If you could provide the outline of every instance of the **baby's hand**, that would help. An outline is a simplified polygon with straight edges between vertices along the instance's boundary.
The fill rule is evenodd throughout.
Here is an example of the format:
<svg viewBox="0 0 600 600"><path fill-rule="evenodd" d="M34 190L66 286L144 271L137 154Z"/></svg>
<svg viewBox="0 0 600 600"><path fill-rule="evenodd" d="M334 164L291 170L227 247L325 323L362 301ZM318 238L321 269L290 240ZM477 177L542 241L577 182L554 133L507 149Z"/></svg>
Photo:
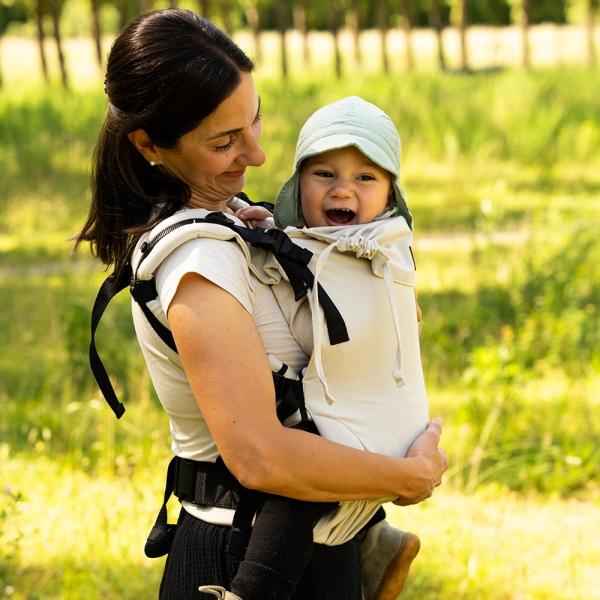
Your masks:
<svg viewBox="0 0 600 600"><path fill-rule="evenodd" d="M247 206L249 207L244 207L234 210L234 215L242 221L243 221L246 226L252 229L259 227L266 229L271 229L275 227L274 219L271 212L266 208L259 206Z"/></svg>

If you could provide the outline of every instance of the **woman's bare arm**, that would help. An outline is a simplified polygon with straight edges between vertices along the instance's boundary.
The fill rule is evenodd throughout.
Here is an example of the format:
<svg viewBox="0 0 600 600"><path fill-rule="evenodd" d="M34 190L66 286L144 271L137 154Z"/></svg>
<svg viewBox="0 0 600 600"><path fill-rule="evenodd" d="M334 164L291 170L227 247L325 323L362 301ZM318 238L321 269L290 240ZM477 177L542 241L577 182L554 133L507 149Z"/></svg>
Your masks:
<svg viewBox="0 0 600 600"><path fill-rule="evenodd" d="M168 312L168 318L184 368L199 406L225 463L240 482L247 487L299 499L320 501L337 500L376 499L386 497L401 497L404 504L427 498L439 482L447 465L444 453L437 448L439 437L439 424L434 424L419 441L411 456L401 459L356 450L302 431L283 427L276 418L273 384L265 350L252 317L232 295L199 275L189 274L182 279Z"/></svg>

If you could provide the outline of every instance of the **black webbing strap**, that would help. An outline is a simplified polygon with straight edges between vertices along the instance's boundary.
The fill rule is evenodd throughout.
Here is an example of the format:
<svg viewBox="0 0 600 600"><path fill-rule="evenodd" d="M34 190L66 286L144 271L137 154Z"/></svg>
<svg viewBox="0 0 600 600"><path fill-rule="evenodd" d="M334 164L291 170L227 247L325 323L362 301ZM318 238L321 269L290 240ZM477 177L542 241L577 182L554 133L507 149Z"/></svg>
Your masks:
<svg viewBox="0 0 600 600"><path fill-rule="evenodd" d="M100 320L108 304L113 297L121 291L130 285L132 274L131 267L128 264L119 275L113 274L105 280L99 290L93 306L91 320L91 338L89 350L89 358L92 371L100 389L110 407L119 419L125 411L125 407L118 399L102 362L97 352L95 342L95 334Z"/></svg>
<svg viewBox="0 0 600 600"><path fill-rule="evenodd" d="M173 457L168 466L163 503L159 511L153 527L147 539L144 549L145 555L150 558L156 558L163 556L169 552L176 529L176 524L168 524L167 503L174 490L175 484L175 472L178 460L178 457Z"/></svg>
<svg viewBox="0 0 600 600"><path fill-rule="evenodd" d="M288 417L289 417L299 410L302 421L308 421L309 419L304 399L303 389L301 380L293 380L285 377L281 371L272 373L275 390L277 416L280 422L284 423Z"/></svg>
<svg viewBox="0 0 600 600"><path fill-rule="evenodd" d="M177 525L168 523L167 503L173 493L181 501L189 501L201 506L236 509L234 520L242 531L250 531L253 517L259 500L253 498L255 493L258 497L260 493L243 488L228 470L220 457L213 463L189 460L174 456L168 466L163 501L154 524L145 544L144 552L150 559L168 554ZM236 516L240 506L242 508L239 516Z"/></svg>

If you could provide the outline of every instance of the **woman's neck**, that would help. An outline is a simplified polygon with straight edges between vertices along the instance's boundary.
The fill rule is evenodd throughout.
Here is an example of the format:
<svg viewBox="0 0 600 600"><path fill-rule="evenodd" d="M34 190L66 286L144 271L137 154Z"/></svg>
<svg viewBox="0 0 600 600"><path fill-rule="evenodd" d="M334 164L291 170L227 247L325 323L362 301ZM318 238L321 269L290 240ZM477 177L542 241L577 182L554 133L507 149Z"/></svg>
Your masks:
<svg viewBox="0 0 600 600"><path fill-rule="evenodd" d="M203 208L211 211L215 211L227 213L231 213L232 212L228 207L227 203L231 198L217 200L217 199L200 198L196 196L192 195L192 196L186 205L190 208Z"/></svg>

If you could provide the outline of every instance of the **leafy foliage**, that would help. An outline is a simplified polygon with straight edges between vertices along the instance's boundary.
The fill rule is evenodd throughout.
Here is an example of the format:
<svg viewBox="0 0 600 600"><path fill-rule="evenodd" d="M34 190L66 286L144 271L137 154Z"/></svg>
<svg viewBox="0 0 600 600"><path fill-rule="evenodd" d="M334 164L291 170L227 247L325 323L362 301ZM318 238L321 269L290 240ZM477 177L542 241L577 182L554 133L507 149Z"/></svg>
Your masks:
<svg viewBox="0 0 600 600"><path fill-rule="evenodd" d="M27 8L25 2L22 0L0 0L0 37L4 34L12 23L19 22L25 22L27 18Z"/></svg>

